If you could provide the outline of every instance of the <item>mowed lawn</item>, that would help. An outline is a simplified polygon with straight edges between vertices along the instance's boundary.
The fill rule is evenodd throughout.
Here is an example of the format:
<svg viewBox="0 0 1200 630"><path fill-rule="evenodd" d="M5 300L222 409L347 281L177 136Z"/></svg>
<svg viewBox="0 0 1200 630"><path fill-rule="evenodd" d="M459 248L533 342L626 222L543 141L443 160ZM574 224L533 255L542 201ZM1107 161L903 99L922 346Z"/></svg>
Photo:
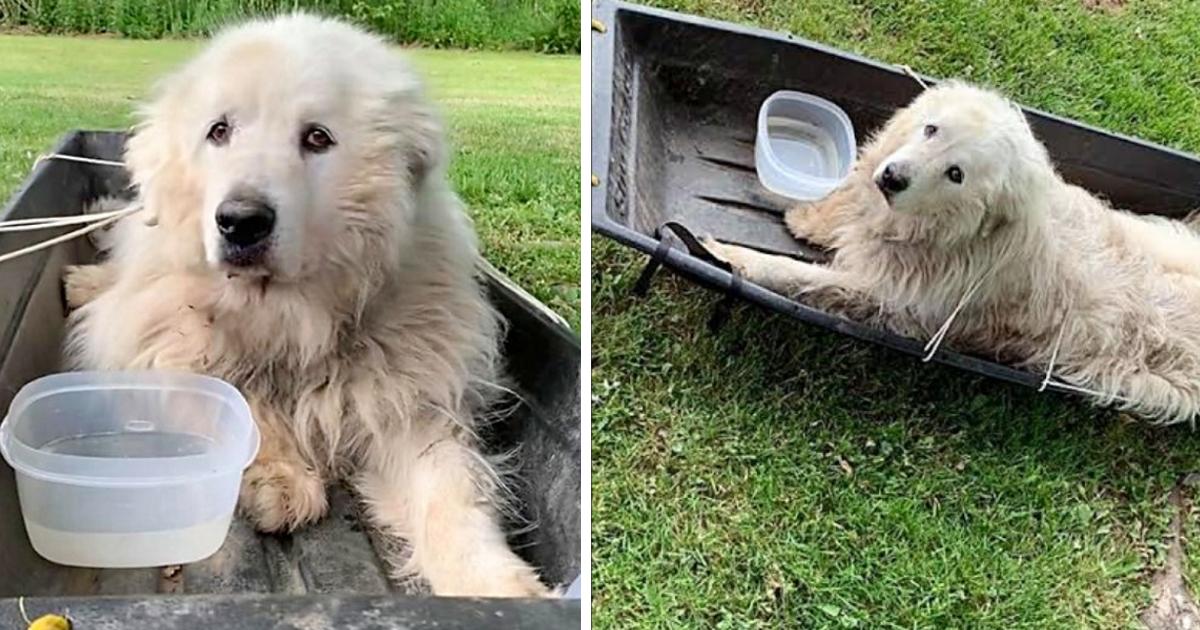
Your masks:
<svg viewBox="0 0 1200 630"><path fill-rule="evenodd" d="M593 608L598 628L700 628L1133 628L1150 599L1151 576L1163 564L1172 509L1167 497L1180 476L1200 469L1200 434L1188 426L1157 428L1058 394L1042 394L912 359L746 306L714 337L704 326L717 295L663 273L644 300L630 294L645 258L599 238L593 249ZM655 4L766 26L943 77L958 77L998 87L1026 104L1194 153L1200 150L1200 3L1047 1L1043 2L904 2L657 0ZM1188 508L1184 534L1196 535L1196 515Z"/></svg>
<svg viewBox="0 0 1200 630"><path fill-rule="evenodd" d="M451 177L475 220L486 257L578 328L580 303L580 173L579 169L580 57L414 49L405 51L424 76L447 121L454 150ZM133 110L156 79L176 66L202 45L194 41L140 41L106 38L76 38L0 35L0 200L6 200L29 171L37 155L48 151L63 133L71 129L124 129L134 123Z"/></svg>

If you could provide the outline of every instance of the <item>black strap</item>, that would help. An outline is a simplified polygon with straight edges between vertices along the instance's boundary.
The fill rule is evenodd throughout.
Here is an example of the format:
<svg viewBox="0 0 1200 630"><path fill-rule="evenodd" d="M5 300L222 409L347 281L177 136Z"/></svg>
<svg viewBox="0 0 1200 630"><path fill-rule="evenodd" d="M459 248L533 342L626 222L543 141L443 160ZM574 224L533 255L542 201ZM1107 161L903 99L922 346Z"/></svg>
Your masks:
<svg viewBox="0 0 1200 630"><path fill-rule="evenodd" d="M730 282L726 287L723 296L714 306L708 321L707 327L710 332L715 334L726 324L730 317L733 305L740 295L743 289L743 278L728 262L718 259L684 226L676 222L666 222L659 230L668 229L683 242L691 254L729 272L731 276Z"/></svg>
<svg viewBox="0 0 1200 630"><path fill-rule="evenodd" d="M733 270L728 263L717 258L697 239L691 231L681 224L673 221L663 223L659 231L668 230L674 234L687 248L690 254L707 262L727 271Z"/></svg>
<svg viewBox="0 0 1200 630"><path fill-rule="evenodd" d="M669 221L662 224L657 231L660 241L634 284L633 293L640 297L644 297L648 292L652 279L664 262L672 245L669 237L673 235L683 244L691 255L706 261L727 271L731 271L730 265L714 257L687 228L678 222Z"/></svg>
<svg viewBox="0 0 1200 630"><path fill-rule="evenodd" d="M660 239L656 248L635 284L633 292L640 297L644 297L647 293L653 277L663 263L671 247L668 232L680 240L692 256L699 258L730 273L731 277L729 285L725 288L724 295L715 305L708 321L709 332L717 333L729 319L733 304L742 291L743 279L728 263L715 257L695 236L689 229L677 222L670 221L662 224L658 231Z"/></svg>
<svg viewBox="0 0 1200 630"><path fill-rule="evenodd" d="M633 288L633 293L639 297L646 297L653 277L662 264L671 246L666 238L661 238L655 250L651 255L649 260L639 276Z"/></svg>
<svg viewBox="0 0 1200 630"><path fill-rule="evenodd" d="M726 287L724 295L714 306L707 325L710 333L716 334L726 324L730 317L733 304L742 290L743 281L741 275L732 269L730 284Z"/></svg>

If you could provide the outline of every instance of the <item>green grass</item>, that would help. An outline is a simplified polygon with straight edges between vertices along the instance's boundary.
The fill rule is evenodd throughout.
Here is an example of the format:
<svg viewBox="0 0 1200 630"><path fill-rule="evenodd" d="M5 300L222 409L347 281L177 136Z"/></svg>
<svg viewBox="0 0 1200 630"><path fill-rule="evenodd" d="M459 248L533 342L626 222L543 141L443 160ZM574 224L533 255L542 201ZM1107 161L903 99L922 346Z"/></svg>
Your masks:
<svg viewBox="0 0 1200 630"><path fill-rule="evenodd" d="M298 9L347 18L400 42L439 47L534 50L540 52L578 52L580 48L580 6L577 0L375 0L368 2L357 0L0 0L0 27L36 29L41 32L66 33L113 33L135 38L207 35L227 23L253 16L290 11Z"/></svg>
<svg viewBox="0 0 1200 630"><path fill-rule="evenodd" d="M479 230L486 257L570 321L578 331L580 300L579 57L524 53L417 50L406 51L425 76L446 117L455 151L450 177L469 208ZM6 199L28 173L37 155L48 151L63 133L71 129L127 128L133 121L132 109L153 81L199 48L194 42L15 36L0 36L0 199Z"/></svg>
<svg viewBox="0 0 1200 630"><path fill-rule="evenodd" d="M743 306L718 336L704 328L715 295L663 273L645 300L629 295L644 258L603 240L593 247L593 608L596 627L1110 628L1136 626L1138 612L1148 604L1150 576L1162 563L1170 510L1165 501L1177 477L1200 468L1200 436L1186 426L1155 429L1061 395L1042 394L919 361ZM775 28L941 77L959 77L1001 88L1023 103L1192 152L1200 152L1200 3L1141 2L1115 11L1092 11L1076 1L804 2L661 0L654 3ZM1188 514L1188 533L1195 532L1195 514Z"/></svg>

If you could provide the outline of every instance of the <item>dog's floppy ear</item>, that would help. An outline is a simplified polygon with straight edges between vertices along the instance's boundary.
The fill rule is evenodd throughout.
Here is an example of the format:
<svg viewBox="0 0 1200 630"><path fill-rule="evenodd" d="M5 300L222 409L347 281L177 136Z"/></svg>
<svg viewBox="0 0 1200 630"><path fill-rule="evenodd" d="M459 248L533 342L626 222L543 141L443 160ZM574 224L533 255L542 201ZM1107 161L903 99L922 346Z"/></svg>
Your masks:
<svg viewBox="0 0 1200 630"><path fill-rule="evenodd" d="M424 181L431 173L440 173L444 165L447 150L445 144L444 129L440 118L428 103L422 102L411 109L411 113L406 122L406 126L411 132L408 160L409 170L414 182Z"/></svg>
<svg viewBox="0 0 1200 630"><path fill-rule="evenodd" d="M977 238L981 240L985 240L998 230L1006 225L1010 221L1007 216L985 212L982 217L977 234Z"/></svg>
<svg viewBox="0 0 1200 630"><path fill-rule="evenodd" d="M413 182L418 184L431 174L442 170L446 158L445 135L441 119L424 93L424 88L414 73L401 59L393 57L387 60L375 80L381 89L381 98L377 101L383 109L376 113L379 125L394 138L394 143L403 153L402 157Z"/></svg>
<svg viewBox="0 0 1200 630"><path fill-rule="evenodd" d="M1013 218L1046 212L1044 206L1049 198L1045 193L1048 187L1052 186L1057 177L1053 164L1044 146L1037 139L1023 113L1018 107L1011 104L1015 116L1005 132L995 135L1001 141L996 152L1009 156L1005 161L1008 170L1003 174L1002 184L994 192L988 202L998 216Z"/></svg>
<svg viewBox="0 0 1200 630"><path fill-rule="evenodd" d="M124 159L127 167L145 205L145 217L148 225L156 224L165 203L180 193L182 182L178 180L185 175L183 148L183 140L173 118L181 108L177 77L173 77L159 86L159 96L152 102L141 108L139 114L141 121L131 129L133 133L126 145Z"/></svg>
<svg viewBox="0 0 1200 630"><path fill-rule="evenodd" d="M856 167L868 173L873 173L883 160L897 151L909 140L917 127L922 124L922 114L915 101L894 113L883 126L875 131L869 140L860 147Z"/></svg>
<svg viewBox="0 0 1200 630"><path fill-rule="evenodd" d="M158 202L150 199L157 196L155 184L158 174L166 170L166 164L169 160L168 134L162 129L163 125L154 121L152 115L144 114L144 121L131 129L132 135L126 145L124 162L131 173L132 181L144 203L144 217L147 225L156 225L158 220Z"/></svg>

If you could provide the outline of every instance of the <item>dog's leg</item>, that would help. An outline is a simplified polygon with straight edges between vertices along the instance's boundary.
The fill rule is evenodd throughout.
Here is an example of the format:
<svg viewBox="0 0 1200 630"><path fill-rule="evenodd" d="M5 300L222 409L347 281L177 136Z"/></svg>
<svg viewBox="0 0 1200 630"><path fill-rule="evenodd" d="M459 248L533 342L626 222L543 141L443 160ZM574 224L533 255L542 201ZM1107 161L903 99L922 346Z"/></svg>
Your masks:
<svg viewBox="0 0 1200 630"><path fill-rule="evenodd" d="M784 256L767 254L743 247L719 242L705 237L704 245L715 257L728 263L741 275L751 281L782 294L792 296L816 290L831 288L854 289L850 281L849 274L822 266Z"/></svg>
<svg viewBox="0 0 1200 630"><path fill-rule="evenodd" d="M372 522L389 534L408 540L413 552L406 566L396 567L400 576L418 572L428 580L436 596L545 597L551 593L540 581L534 569L509 549L495 502L497 478L478 451L456 438L441 419L426 418L424 423L414 422L412 430L392 437L376 446L374 460L360 475L356 482Z"/></svg>
<svg viewBox="0 0 1200 630"><path fill-rule="evenodd" d="M69 265L64 269L63 282L63 288L67 309L74 310L92 301L115 283L116 273L112 265L108 264Z"/></svg>
<svg viewBox="0 0 1200 630"><path fill-rule="evenodd" d="M281 416L268 406L252 401L251 408L261 435L260 449L254 463L244 472L239 499L239 506L259 531L271 533L292 531L303 525L316 521L325 515L328 506L324 480L314 467L306 463L300 454Z"/></svg>
<svg viewBox="0 0 1200 630"><path fill-rule="evenodd" d="M823 247L833 247L837 230L857 217L861 214L861 193L855 186L845 186L835 190L825 197L816 201L791 207L785 214L785 224L790 233L796 238Z"/></svg>

